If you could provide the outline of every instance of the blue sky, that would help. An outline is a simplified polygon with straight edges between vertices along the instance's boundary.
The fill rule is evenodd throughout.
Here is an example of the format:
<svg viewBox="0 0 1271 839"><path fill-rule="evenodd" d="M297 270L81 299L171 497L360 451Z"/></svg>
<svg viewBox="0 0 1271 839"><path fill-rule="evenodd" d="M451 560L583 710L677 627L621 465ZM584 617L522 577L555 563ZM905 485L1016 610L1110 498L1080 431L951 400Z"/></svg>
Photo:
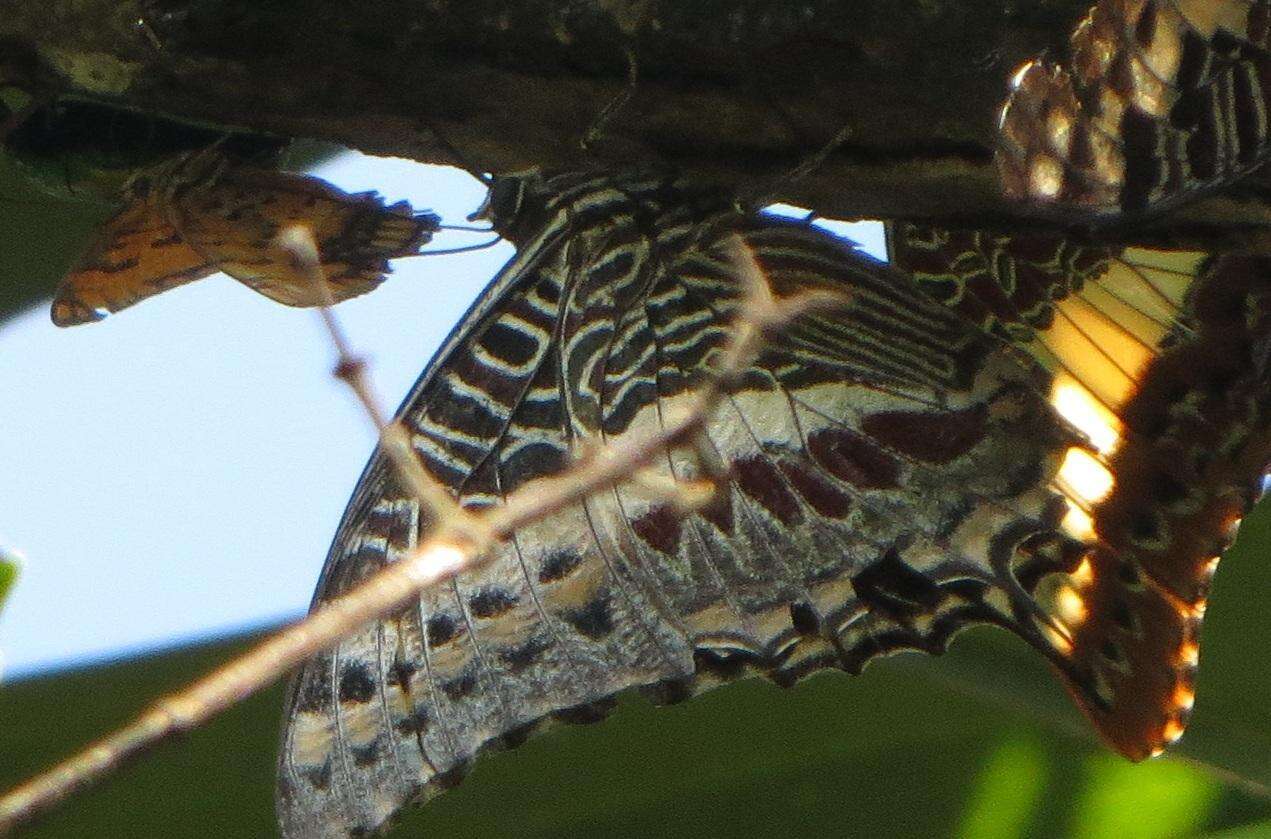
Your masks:
<svg viewBox="0 0 1271 839"><path fill-rule="evenodd" d="M352 398L330 375L331 350L315 313L278 306L222 275L161 295L99 323L62 331L51 325L46 304L0 325L0 465L0 549L22 553L24 571L0 617L0 647L8 676L17 677L51 667L106 658L295 616L307 606L332 534L373 444L374 434ZM386 405L395 407L446 334L512 251L502 245L473 253L397 261L391 280L373 292L336 309L357 351L370 358L375 387ZM459 170L349 154L316 171L345 190L374 189L459 224L483 200L484 187ZM832 225L881 257L880 224ZM480 234L444 234L431 247L449 247L483 240Z"/></svg>

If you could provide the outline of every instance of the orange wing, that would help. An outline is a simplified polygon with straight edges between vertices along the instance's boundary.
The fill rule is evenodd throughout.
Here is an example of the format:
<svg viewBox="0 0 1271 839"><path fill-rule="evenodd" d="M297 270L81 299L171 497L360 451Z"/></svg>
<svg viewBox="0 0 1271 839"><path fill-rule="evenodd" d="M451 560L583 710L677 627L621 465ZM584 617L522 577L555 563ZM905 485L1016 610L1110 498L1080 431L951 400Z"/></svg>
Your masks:
<svg viewBox="0 0 1271 839"><path fill-rule="evenodd" d="M53 323L63 327L92 322L174 287L208 276L217 270L206 258L183 242L176 229L161 216L153 202L140 199L132 202L103 225L87 253L62 281L55 296L51 312Z"/></svg>
<svg viewBox="0 0 1271 839"><path fill-rule="evenodd" d="M338 302L370 291L385 279L389 259L415 254L437 228L438 218L430 214L413 215L405 201L386 207L374 192L348 194L314 177L239 167L210 182L187 189L168 202L169 219L189 246L219 269L274 301L293 306L315 306L324 303L324 294L295 269L290 254L274 244L278 232L290 224L306 224L313 233L334 300Z"/></svg>

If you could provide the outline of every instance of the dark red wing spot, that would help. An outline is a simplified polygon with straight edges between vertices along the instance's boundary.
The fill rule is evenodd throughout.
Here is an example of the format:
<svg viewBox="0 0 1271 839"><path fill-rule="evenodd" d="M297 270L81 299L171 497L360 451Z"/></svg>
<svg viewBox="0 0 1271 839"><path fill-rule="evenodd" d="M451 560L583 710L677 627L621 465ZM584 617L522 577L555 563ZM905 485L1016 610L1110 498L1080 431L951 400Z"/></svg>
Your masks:
<svg viewBox="0 0 1271 839"><path fill-rule="evenodd" d="M816 461L830 474L856 487L870 489L890 489L900 486L900 462L876 446L866 438L841 428L826 428L813 433L808 440L808 450Z"/></svg>
<svg viewBox="0 0 1271 839"><path fill-rule="evenodd" d="M790 461L781 461L780 466L781 470L790 483L812 508L822 515L831 518L844 518L851 509L851 498L821 476L802 464Z"/></svg>
<svg viewBox="0 0 1271 839"><path fill-rule="evenodd" d="M725 485L708 504L698 510L699 515L711 524L722 533L731 536L734 531L734 525L731 489Z"/></svg>
<svg viewBox="0 0 1271 839"><path fill-rule="evenodd" d="M987 431L987 411L981 404L964 410L944 413L908 412L898 411L874 413L863 418L862 431L889 448L924 462L940 464L947 463L968 452L983 439Z"/></svg>
<svg viewBox="0 0 1271 839"><path fill-rule="evenodd" d="M765 458L760 455L739 460L734 463L735 481L742 491L760 504L784 525L789 526L800 521L801 516L797 500L789 490L781 473Z"/></svg>
<svg viewBox="0 0 1271 839"><path fill-rule="evenodd" d="M682 518L671 506L663 505L652 509L632 522L632 528L644 541L657 551L667 555L676 554L682 525Z"/></svg>

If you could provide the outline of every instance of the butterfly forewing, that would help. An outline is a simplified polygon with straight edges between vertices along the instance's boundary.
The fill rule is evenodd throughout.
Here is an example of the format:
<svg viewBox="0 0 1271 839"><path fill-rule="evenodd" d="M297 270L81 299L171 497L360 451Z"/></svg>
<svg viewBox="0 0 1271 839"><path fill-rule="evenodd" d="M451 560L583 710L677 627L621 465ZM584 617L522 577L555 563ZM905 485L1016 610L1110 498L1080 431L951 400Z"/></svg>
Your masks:
<svg viewBox="0 0 1271 839"><path fill-rule="evenodd" d="M308 227L316 241L331 296L338 302L368 292L384 281L390 258L412 255L429 240L438 220L430 215L414 216L405 202L387 206L372 192L349 194L313 177L237 166L218 176L178 192L168 204L168 212L190 247L206 255L222 271L277 302L294 306L320 306L324 296L305 278L292 268L290 254L274 242L281 228L296 223Z"/></svg>
<svg viewBox="0 0 1271 839"><path fill-rule="evenodd" d="M307 665L291 686L280 765L279 812L288 835L339 835L378 826L406 800L444 787L488 743L516 741L543 719L594 720L616 692L636 685L667 701L749 672L787 682L825 665L857 670L874 657L898 648L940 649L955 630L974 620L1006 624L1062 666L1066 631L1029 593L1049 572L1074 570L1081 547L1059 531L1066 505L1051 486L1063 454L1080 441L1046 402L1048 376L1023 355L924 297L909 281L819 230L773 219L738 217L726 197L691 189L658 174L525 178L517 218L503 225L524 235L518 255L493 282L412 391L400 413L427 468L470 507L495 503L533 478L555 473L588 450L650 432L680 412L727 342L742 290L725 244L736 233L753 250L775 295L789 297L811 288L836 288L845 298L835 309L799 318L730 390L696 447L668 452L641 480L606 492L518 532L483 569L421 594L417 607L370 627ZM317 600L327 600L428 537L431 524L376 454L360 483L332 547ZM688 516L650 484L722 475L727 479L713 501Z"/></svg>

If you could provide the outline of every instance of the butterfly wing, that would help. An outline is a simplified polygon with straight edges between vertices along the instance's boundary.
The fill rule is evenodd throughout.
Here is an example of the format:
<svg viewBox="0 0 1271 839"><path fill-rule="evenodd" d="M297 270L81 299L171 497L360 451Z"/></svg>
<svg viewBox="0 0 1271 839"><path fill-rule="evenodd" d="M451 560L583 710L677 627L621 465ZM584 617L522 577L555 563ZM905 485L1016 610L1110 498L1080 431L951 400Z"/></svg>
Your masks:
<svg viewBox="0 0 1271 839"><path fill-rule="evenodd" d="M293 256L274 241L281 230L291 225L305 225L313 234L331 295L336 303L371 291L386 278L389 259L412 255L430 240L440 220L433 214L413 214L405 201L388 206L373 192L348 194L314 177L234 165L203 181L175 191L168 203L169 216L187 244L222 271L276 302L292 306L315 306L324 304L327 296L294 267Z"/></svg>
<svg viewBox="0 0 1271 839"><path fill-rule="evenodd" d="M1271 259L1083 246L1053 234L1002 235L972 230L944 230L894 222L887 231L892 259L932 295L1029 351L1054 373L1053 399L1058 410L1091 437L1099 458L1065 464L1059 475L1076 507L1071 524L1095 546L1087 565L1069 579L1067 599L1083 619L1073 622L1072 667L1086 674L1094 691L1076 696L1106 740L1128 756L1139 758L1155 753L1181 736L1192 706L1200 624L1211 577L1240 520L1258 496L1260 479L1271 458L1271 377L1264 355L1271 346L1266 315Z"/></svg>
<svg viewBox="0 0 1271 839"><path fill-rule="evenodd" d="M907 281L820 231L774 220L756 220L737 231L758 256L776 295L829 287L848 295L837 310L803 318L762 355L711 420L699 450L670 452L653 471L677 481L722 473L730 476L718 500L688 517L640 486L621 486L519 531L485 567L421 594L415 607L363 630L305 665L290 687L280 759L278 811L287 835L340 835L377 827L406 801L445 788L489 743L515 743L542 721L597 719L620 689L639 686L666 702L750 672L787 684L825 665L857 671L873 658L899 648L941 650L954 630L976 620L1006 624L1063 666L1064 630L1029 594L1049 572L1074 569L1083 550L1059 531L1065 503L1050 485L1063 453L1077 441L1044 400L1045 376L1010 349L924 297ZM653 176L581 188L551 181L544 227L494 281L417 384L399 413L428 469L470 507L493 504L535 477L556 473L588 447L651 431L682 406L727 341L741 290L719 234L706 234L699 207ZM316 600L330 599L427 538L433 525L376 453L361 479L332 546Z"/></svg>
<svg viewBox="0 0 1271 839"><path fill-rule="evenodd" d="M156 294L212 274L216 270L204 256L187 245L152 202L137 198L101 226L88 251L62 281L56 293L51 312L54 323L63 327L96 321Z"/></svg>
<svg viewBox="0 0 1271 839"><path fill-rule="evenodd" d="M1271 150L1267 102L1271 94L1271 2L1260 0L1099 0L1072 35L1071 61L1063 67L1041 58L1020 67L1002 114L997 163L1007 195L1054 209L1106 215L1163 208L1204 190L1227 184L1263 164Z"/></svg>

